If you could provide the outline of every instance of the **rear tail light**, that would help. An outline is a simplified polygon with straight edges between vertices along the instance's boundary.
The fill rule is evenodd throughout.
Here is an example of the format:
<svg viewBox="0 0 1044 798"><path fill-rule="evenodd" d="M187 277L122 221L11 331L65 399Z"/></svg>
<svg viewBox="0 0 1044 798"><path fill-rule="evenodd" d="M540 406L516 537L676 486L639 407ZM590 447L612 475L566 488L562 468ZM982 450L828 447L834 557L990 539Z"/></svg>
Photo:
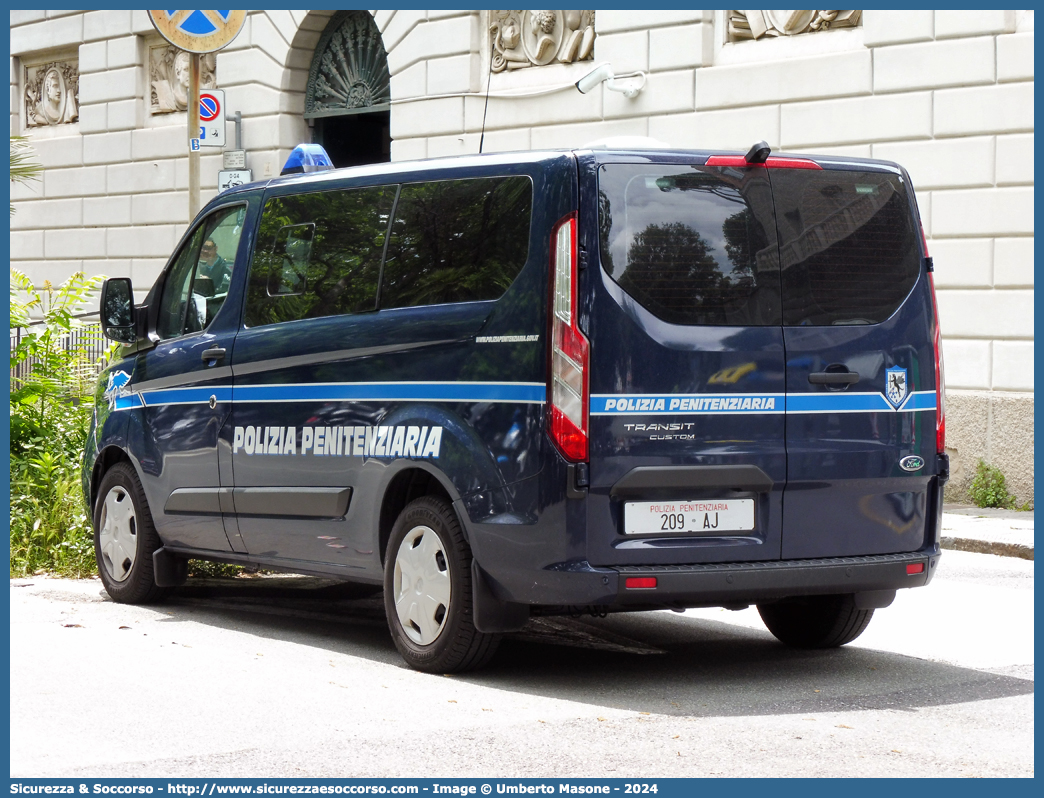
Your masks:
<svg viewBox="0 0 1044 798"><path fill-rule="evenodd" d="M784 168L801 169L822 170L821 166L814 161L807 159L771 156L763 163L748 163L743 155L717 155L708 157L705 166L753 168Z"/></svg>
<svg viewBox="0 0 1044 798"><path fill-rule="evenodd" d="M625 589L653 589L657 587L657 578L653 577L627 577L625 580Z"/></svg>
<svg viewBox="0 0 1044 798"><path fill-rule="evenodd" d="M924 563L917 563L915 564L907 564L906 570L908 575L914 575L924 573Z"/></svg>
<svg viewBox="0 0 1044 798"><path fill-rule="evenodd" d="M557 224L551 235L551 306L549 316L550 357L548 383L548 424L550 436L565 458L576 463L588 458L589 368L589 342L577 327L577 215L571 214Z"/></svg>
<svg viewBox="0 0 1044 798"><path fill-rule="evenodd" d="M945 377L944 362L941 341L941 329L938 306L933 274L929 271L928 276L932 295L933 315L933 330L932 334L935 359L937 445L936 450L940 454L945 452ZM924 242L925 257L928 257L927 245L922 227L922 238Z"/></svg>

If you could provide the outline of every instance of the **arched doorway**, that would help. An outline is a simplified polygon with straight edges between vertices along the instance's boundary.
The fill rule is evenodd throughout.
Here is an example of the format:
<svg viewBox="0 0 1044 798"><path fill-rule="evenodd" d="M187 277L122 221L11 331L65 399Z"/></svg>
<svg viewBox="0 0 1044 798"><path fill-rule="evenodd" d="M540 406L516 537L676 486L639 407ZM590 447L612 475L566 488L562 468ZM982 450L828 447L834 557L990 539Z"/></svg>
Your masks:
<svg viewBox="0 0 1044 798"><path fill-rule="evenodd" d="M390 161L390 92L387 56L379 31L371 15L365 11L338 11L329 21L315 49L306 90L304 118L313 126L313 141L322 144L337 167Z"/></svg>

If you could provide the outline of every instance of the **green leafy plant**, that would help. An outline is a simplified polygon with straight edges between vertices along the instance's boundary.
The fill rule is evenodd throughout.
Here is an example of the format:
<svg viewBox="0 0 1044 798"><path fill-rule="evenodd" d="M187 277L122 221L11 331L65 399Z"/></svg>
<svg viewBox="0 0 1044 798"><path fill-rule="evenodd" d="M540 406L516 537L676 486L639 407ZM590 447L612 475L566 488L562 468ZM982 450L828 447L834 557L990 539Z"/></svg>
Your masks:
<svg viewBox="0 0 1044 798"><path fill-rule="evenodd" d="M35 181L39 181L42 170L42 166L33 160L33 152L26 138L18 136L11 136L10 143L10 179L12 183L26 184ZM11 214L15 214L15 206L11 205Z"/></svg>
<svg viewBox="0 0 1044 798"><path fill-rule="evenodd" d="M999 468L987 464L980 459L977 465L976 472L969 489L969 495L975 505L982 508L1015 508L1015 497L1007 490L1005 477Z"/></svg>
<svg viewBox="0 0 1044 798"><path fill-rule="evenodd" d="M23 273L11 268L10 314L12 334L10 416L11 552L10 575L22 576L43 570L80 578L95 572L92 525L80 488L80 465L91 420L93 385L99 364L89 354L97 345L100 331L82 326L76 316L87 307L104 277L86 278L79 272L57 287L47 283L39 290ZM114 351L111 347L102 355L102 361Z"/></svg>
<svg viewBox="0 0 1044 798"><path fill-rule="evenodd" d="M31 432L11 447L10 576L23 576L43 571L74 577L89 576L96 572L92 526L80 487L79 464L89 426L90 412L86 405L79 406L55 402L50 404Z"/></svg>
<svg viewBox="0 0 1044 798"><path fill-rule="evenodd" d="M203 560L189 560L188 565L188 572L190 577L235 577L245 572L242 566Z"/></svg>

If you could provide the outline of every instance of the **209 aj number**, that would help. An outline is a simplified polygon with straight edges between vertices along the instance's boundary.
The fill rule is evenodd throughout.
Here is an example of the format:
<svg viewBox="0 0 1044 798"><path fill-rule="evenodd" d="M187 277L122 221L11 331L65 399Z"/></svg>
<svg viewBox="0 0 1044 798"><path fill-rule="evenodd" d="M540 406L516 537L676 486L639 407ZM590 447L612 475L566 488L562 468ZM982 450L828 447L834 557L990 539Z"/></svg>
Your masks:
<svg viewBox="0 0 1044 798"><path fill-rule="evenodd" d="M624 792L632 794L654 794L658 793L658 789L657 784L653 783L654 784L624 784Z"/></svg>
<svg viewBox="0 0 1044 798"><path fill-rule="evenodd" d="M661 514L662 525L660 529L667 531L676 531L685 529L685 515L682 513L671 513L669 514Z"/></svg>

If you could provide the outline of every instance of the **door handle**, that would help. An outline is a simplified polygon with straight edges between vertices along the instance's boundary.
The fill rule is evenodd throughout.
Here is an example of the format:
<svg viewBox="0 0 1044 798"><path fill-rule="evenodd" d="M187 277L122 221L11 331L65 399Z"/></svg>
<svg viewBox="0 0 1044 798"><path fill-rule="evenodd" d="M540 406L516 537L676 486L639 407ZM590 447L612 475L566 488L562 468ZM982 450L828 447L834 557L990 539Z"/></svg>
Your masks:
<svg viewBox="0 0 1044 798"><path fill-rule="evenodd" d="M221 347L214 347L203 351L201 358L203 362L215 361L215 364L223 361L227 351Z"/></svg>
<svg viewBox="0 0 1044 798"><path fill-rule="evenodd" d="M845 372L824 372L810 373L808 377L809 383L820 385L849 385L857 383L861 376L856 372L847 371Z"/></svg>

